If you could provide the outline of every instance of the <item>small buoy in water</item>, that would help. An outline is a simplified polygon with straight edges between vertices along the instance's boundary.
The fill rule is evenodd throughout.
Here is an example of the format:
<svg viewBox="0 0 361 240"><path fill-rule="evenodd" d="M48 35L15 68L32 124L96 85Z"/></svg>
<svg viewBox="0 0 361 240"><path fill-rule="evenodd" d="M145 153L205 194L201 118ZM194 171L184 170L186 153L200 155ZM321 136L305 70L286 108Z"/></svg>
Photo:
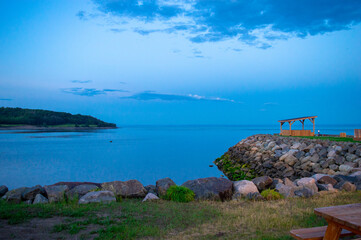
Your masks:
<svg viewBox="0 0 361 240"><path fill-rule="evenodd" d="M213 165L209 165L209 167L213 167Z"/></svg>
<svg viewBox="0 0 361 240"><path fill-rule="evenodd" d="M112 141L109 142L112 143Z"/></svg>

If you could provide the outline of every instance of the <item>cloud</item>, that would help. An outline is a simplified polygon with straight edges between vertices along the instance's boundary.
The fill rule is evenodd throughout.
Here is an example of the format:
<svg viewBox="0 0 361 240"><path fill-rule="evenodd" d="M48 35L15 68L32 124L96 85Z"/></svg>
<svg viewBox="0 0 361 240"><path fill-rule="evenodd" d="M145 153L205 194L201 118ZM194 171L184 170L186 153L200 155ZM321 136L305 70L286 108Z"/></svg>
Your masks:
<svg viewBox="0 0 361 240"><path fill-rule="evenodd" d="M85 81L79 80L73 80L70 82L75 83L82 83L80 84L90 83L93 81L89 80L83 80Z"/></svg>
<svg viewBox="0 0 361 240"><path fill-rule="evenodd" d="M264 105L269 105L267 106L274 105L278 105L278 103L276 102L265 102Z"/></svg>
<svg viewBox="0 0 361 240"><path fill-rule="evenodd" d="M127 91L119 89L103 89L87 88L81 88L75 87L77 88L71 88L61 89L63 92L81 96L94 96L99 95L106 94L109 92L127 92Z"/></svg>
<svg viewBox="0 0 361 240"><path fill-rule="evenodd" d="M12 101L14 99L6 98L0 98L0 101Z"/></svg>
<svg viewBox="0 0 361 240"><path fill-rule="evenodd" d="M349 29L361 22L361 0L306 0L300 1L278 0L233 0L223 1L189 0L117 0L92 0L103 15L141 21L145 27L155 22L163 24L164 28L154 29L132 29L138 33L144 35L160 32L171 33L186 32L189 40L194 43L215 42L231 39L236 39L246 44L267 50L271 45L267 41L283 40L294 37L302 38L337 31ZM78 18L84 18L85 12L79 11Z"/></svg>
<svg viewBox="0 0 361 240"><path fill-rule="evenodd" d="M125 29L116 28L112 28L109 30L116 33L120 33L126 31Z"/></svg>
<svg viewBox="0 0 361 240"><path fill-rule="evenodd" d="M207 97L196 95L190 94L186 95L168 94L157 93L153 91L145 91L143 92L134 94L130 96L124 97L120 97L123 99L130 99L147 101L151 100L172 101L211 101L230 102L235 102L234 100L216 97Z"/></svg>

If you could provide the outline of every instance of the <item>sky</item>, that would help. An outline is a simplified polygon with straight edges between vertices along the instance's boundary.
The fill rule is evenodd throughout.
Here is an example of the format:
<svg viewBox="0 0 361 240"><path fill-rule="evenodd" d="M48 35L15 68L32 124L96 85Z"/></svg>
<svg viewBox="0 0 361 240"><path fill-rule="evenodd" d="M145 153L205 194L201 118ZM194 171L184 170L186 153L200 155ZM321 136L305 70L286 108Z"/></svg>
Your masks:
<svg viewBox="0 0 361 240"><path fill-rule="evenodd" d="M277 120L303 116L318 115L317 122L323 124L361 124L361 0L305 0L301 1L271 0L171 0L145 0L141 1L123 0L58 0L0 0L0 106L45 109L90 115L118 125L149 124L229 124L278 124Z"/></svg>

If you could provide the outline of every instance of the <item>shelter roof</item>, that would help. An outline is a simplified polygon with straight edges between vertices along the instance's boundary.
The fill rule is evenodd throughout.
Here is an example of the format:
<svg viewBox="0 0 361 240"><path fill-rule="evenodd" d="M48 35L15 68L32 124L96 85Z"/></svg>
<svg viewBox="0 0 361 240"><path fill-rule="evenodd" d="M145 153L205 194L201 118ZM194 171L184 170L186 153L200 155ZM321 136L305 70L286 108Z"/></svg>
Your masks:
<svg viewBox="0 0 361 240"><path fill-rule="evenodd" d="M309 116L305 117L301 117L288 119L282 120L277 121L279 122L288 122L302 120L309 119L313 119L318 117L316 116Z"/></svg>

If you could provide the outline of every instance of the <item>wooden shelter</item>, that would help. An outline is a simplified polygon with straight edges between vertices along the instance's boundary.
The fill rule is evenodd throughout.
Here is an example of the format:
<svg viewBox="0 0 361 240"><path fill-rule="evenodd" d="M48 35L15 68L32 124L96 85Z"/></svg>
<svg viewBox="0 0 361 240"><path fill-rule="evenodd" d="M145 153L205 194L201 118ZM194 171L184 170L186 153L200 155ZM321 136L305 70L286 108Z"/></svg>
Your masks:
<svg viewBox="0 0 361 240"><path fill-rule="evenodd" d="M359 141L361 141L361 129L354 129L354 140Z"/></svg>
<svg viewBox="0 0 361 240"><path fill-rule="evenodd" d="M280 122L280 126L281 132L280 130L280 135L287 136L314 136L315 132L315 118L317 118L317 116L310 116L306 117L302 117L289 119L281 120L277 121ZM311 121L313 125L313 132L310 131L312 130L304 130L304 123L307 119ZM296 121L300 121L302 124L302 130L292 130L292 124L296 122ZM285 122L289 123L289 130L283 130L282 127Z"/></svg>

